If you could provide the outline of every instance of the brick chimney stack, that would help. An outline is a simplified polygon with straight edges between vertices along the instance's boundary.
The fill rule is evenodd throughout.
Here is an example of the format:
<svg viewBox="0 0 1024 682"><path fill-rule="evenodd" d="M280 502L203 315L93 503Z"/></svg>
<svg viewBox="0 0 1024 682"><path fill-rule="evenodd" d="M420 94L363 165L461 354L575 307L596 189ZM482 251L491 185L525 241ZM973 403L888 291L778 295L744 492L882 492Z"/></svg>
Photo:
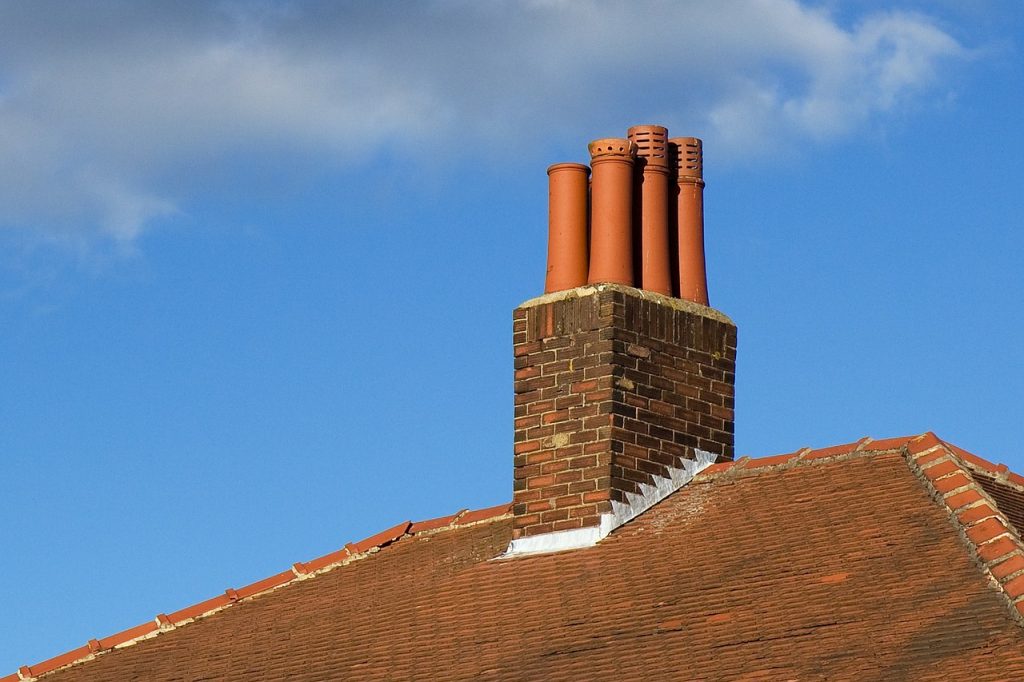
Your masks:
<svg viewBox="0 0 1024 682"><path fill-rule="evenodd" d="M514 311L513 332L515 375L514 529L510 555L588 546L670 493L713 462L733 459L736 327L727 316L705 305L706 299L697 302L638 288L642 281L622 282L622 274L632 270L632 251L608 249L608 242L637 244L645 260L635 278L641 280L651 258L660 272L667 262L687 282L688 269L699 269L699 279L704 277L702 227L686 217L704 213L687 210L675 193L656 191L657 201L671 202L672 206L653 205L651 197L624 188L622 178L602 183L596 166L589 196L590 224L599 226L600 234L590 234L590 246L602 239L599 268L590 263L590 282L571 288L552 291L552 268L569 261L582 273L579 239L571 259L558 252L562 211L551 210L548 293L524 303ZM642 242L664 215L677 216L683 211L684 223L670 219L669 232L677 245L681 228L688 248L699 250L699 257L662 252L669 248L659 230L656 254ZM552 208L566 201L557 194L565 183L551 185ZM594 281L594 271L614 273L614 281ZM580 210L576 210L571 228L579 233ZM622 210L623 193L630 197L632 210ZM630 166L617 147L615 162ZM614 216L601 215L604 206L614 206ZM655 219L644 220L643 211L657 211ZM579 187L567 189L578 203ZM620 145L635 157L636 146ZM668 134L658 127L661 140ZM698 232L702 243L693 244Z"/></svg>

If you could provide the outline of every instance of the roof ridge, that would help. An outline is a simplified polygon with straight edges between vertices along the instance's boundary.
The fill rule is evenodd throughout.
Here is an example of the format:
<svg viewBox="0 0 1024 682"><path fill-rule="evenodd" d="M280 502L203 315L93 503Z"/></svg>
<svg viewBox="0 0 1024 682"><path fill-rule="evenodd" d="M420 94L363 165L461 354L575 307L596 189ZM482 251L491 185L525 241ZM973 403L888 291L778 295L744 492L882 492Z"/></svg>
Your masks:
<svg viewBox="0 0 1024 682"><path fill-rule="evenodd" d="M306 562L296 562L287 570L236 589L229 588L222 594L167 614L161 613L152 620L100 639L91 639L84 645L30 666L24 665L15 673L0 678L0 682L23 682L37 679L54 671L87 661L117 648L122 648L176 629L201 618L213 615L236 603L249 600L291 584L310 579L371 555L405 537L438 533L501 519L511 514L511 502L475 510L462 509L454 514L416 522L406 521L354 543L346 543L342 548Z"/></svg>
<svg viewBox="0 0 1024 682"><path fill-rule="evenodd" d="M1024 492L1024 476L1011 472L1005 464L997 464L944 441L930 431L916 436L881 439L866 437L856 442L816 449L802 448L791 453L755 459L743 457L733 462L723 462L710 466L694 478L699 482L723 478L738 478L825 461L831 462L861 456L872 456L881 452L900 451L912 471L935 500L947 513L973 558L993 586L998 588L1014 620L1024 627L1024 545L1015 528L993 499L974 478L975 473L987 475Z"/></svg>
<svg viewBox="0 0 1024 682"><path fill-rule="evenodd" d="M997 463L983 458L947 441L942 442L950 449L974 472L989 476L1019 491L1024 492L1024 476L1011 471L1005 463Z"/></svg>
<svg viewBox="0 0 1024 682"><path fill-rule="evenodd" d="M917 438L921 439L922 435L879 439L865 437L850 443L813 449L805 446L789 453L756 458L744 456L737 460L717 463L704 470L695 477L704 480L728 474L732 477L739 477L762 472L791 468L798 465L824 460L831 461L859 456L873 455L881 452L898 450Z"/></svg>
<svg viewBox="0 0 1024 682"><path fill-rule="evenodd" d="M937 502L947 513L973 558L993 586L997 588L1008 608L1010 614L1018 624L1024 626L1024 544L1012 524L993 499L975 479L974 474L982 471L1011 475L1023 483L1024 478L1008 472L1007 466L992 463L944 441L932 432L926 432L909 443L904 451L907 464Z"/></svg>

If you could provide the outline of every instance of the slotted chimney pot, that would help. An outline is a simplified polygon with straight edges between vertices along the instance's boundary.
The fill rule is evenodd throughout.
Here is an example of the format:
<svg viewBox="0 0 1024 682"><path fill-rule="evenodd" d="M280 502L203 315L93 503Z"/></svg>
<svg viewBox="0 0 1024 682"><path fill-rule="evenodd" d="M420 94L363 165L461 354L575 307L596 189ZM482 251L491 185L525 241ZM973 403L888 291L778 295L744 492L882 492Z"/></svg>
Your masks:
<svg viewBox="0 0 1024 682"><path fill-rule="evenodd" d="M636 145L628 139L616 138L606 138L593 141L589 145L592 172L591 189L591 246L588 283L616 283L630 286L634 284L632 256L632 229L633 173Z"/></svg>
<svg viewBox="0 0 1024 682"><path fill-rule="evenodd" d="M677 226L679 294L681 298L707 306L709 302L707 287L704 245L703 190L705 185L703 175L702 143L700 139L691 137L683 137L670 140L676 159L677 185Z"/></svg>

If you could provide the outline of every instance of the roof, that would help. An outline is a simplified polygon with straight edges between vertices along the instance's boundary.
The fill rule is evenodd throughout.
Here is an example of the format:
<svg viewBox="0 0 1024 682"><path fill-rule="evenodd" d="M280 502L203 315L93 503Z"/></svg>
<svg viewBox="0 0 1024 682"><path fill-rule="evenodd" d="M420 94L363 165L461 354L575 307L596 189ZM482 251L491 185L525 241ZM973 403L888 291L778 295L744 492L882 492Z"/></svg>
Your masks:
<svg viewBox="0 0 1024 682"><path fill-rule="evenodd" d="M123 679L169 680L374 679L602 679L615 675L696 680L945 679L962 676L975 680L1024 679L1021 615L1024 605L1024 551L1018 530L1024 523L1024 478L927 434L910 438L859 441L848 445L713 465L687 485L595 546L568 552L501 559L512 535L508 506L396 527L333 554L88 645L0 680L6 682L38 676L52 682Z"/></svg>

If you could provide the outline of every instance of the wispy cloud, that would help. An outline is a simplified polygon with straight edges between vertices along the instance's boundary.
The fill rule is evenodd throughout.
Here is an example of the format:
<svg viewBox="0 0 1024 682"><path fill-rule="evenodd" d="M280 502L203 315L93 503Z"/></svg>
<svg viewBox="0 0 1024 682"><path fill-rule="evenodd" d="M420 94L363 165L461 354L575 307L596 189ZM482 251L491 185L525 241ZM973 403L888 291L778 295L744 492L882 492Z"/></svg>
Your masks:
<svg viewBox="0 0 1024 682"><path fill-rule="evenodd" d="M483 146L497 132L502 144L540 143L568 129L607 134L630 122L654 120L700 135L737 158L762 152L768 134L777 140L831 139L941 87L942 61L962 59L968 52L933 20L917 13L869 13L847 27L826 12L790 0L740 0L716 3L539 1L525 3L452 1L416 4L307 2L221 3L103 2L80 5L0 4L0 226L131 242L156 219L173 214L204 186L187 180L238 155L268 150L337 163L353 163L386 146L428 150L460 140Z"/></svg>

